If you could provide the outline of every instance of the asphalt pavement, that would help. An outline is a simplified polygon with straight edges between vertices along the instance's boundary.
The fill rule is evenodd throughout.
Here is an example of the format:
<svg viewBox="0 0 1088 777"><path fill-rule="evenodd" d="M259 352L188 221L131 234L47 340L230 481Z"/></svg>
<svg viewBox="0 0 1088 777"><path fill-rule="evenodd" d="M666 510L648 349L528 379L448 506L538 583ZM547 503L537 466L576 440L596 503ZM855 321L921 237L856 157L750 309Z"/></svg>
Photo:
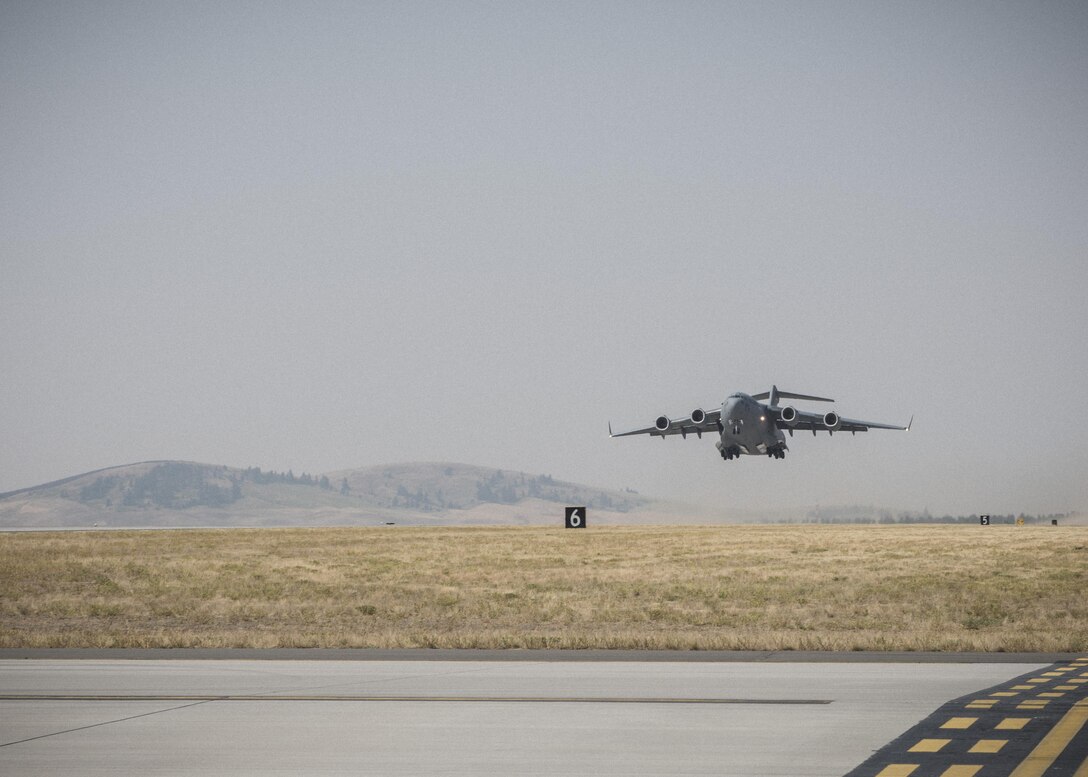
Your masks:
<svg viewBox="0 0 1088 777"><path fill-rule="evenodd" d="M1049 667L1048 661L966 663L834 661L517 660L320 660L179 658L166 660L121 658L14 658L8 650L0 664L0 774L168 775L205 774L258 775L777 775L842 777L950 701Z"/></svg>

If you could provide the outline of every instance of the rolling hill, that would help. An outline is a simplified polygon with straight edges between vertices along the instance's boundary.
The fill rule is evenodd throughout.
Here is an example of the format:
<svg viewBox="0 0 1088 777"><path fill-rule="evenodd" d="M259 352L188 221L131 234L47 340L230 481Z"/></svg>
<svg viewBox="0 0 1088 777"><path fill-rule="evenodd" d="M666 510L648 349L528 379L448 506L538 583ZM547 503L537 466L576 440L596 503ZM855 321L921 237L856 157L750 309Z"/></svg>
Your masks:
<svg viewBox="0 0 1088 777"><path fill-rule="evenodd" d="M316 476L274 472L181 461L152 461L107 468L0 495L0 527L50 528L59 527L272 526L408 524L516 524L545 523L562 519L562 505L588 505L600 522L645 522L675 511L634 494L556 480L550 476L450 463L409 463L339 471Z"/></svg>

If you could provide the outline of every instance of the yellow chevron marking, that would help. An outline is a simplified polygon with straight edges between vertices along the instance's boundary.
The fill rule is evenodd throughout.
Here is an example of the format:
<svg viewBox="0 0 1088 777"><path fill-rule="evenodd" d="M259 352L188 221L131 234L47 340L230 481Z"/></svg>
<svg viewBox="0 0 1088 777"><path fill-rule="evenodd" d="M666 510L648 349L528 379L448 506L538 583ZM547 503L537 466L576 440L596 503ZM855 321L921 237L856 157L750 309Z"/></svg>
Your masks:
<svg viewBox="0 0 1088 777"><path fill-rule="evenodd" d="M978 771L982 769L982 765L953 765L941 773L940 777L973 777Z"/></svg>
<svg viewBox="0 0 1088 777"><path fill-rule="evenodd" d="M1088 758L1086 758L1074 774L1073 777L1088 777Z"/></svg>
<svg viewBox="0 0 1088 777"><path fill-rule="evenodd" d="M952 717L939 728L946 729L966 729L971 727L979 719L976 717Z"/></svg>
<svg viewBox="0 0 1088 777"><path fill-rule="evenodd" d="M1032 701L1027 701L1023 702L1017 706L1017 709L1034 710L1041 710L1047 705L1049 700L1034 700Z"/></svg>
<svg viewBox="0 0 1088 777"><path fill-rule="evenodd" d="M1076 703L1046 735L1028 756L1012 773L1009 777L1041 777L1054 762L1080 730L1088 719L1088 699L1083 699Z"/></svg>
<svg viewBox="0 0 1088 777"><path fill-rule="evenodd" d="M876 775L876 777L907 777L918 768L919 764L889 764Z"/></svg>

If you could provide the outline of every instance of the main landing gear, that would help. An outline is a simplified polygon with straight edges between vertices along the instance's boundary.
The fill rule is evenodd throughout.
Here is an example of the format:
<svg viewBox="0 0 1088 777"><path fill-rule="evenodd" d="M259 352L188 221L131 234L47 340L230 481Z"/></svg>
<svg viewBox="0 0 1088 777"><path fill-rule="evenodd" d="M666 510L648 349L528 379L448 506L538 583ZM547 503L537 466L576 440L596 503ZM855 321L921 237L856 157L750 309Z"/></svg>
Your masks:
<svg viewBox="0 0 1088 777"><path fill-rule="evenodd" d="M725 460L730 460L739 456L742 455L740 450L737 446L726 447L721 447L719 448L721 456Z"/></svg>

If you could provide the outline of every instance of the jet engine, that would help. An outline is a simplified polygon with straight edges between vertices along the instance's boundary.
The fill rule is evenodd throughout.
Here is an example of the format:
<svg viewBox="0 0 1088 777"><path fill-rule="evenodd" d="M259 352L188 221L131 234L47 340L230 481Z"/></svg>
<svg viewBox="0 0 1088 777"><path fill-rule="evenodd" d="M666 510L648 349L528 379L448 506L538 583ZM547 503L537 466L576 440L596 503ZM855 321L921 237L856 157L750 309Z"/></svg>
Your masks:
<svg viewBox="0 0 1088 777"><path fill-rule="evenodd" d="M691 422L696 426L702 426L706 420L706 414L701 408L697 408L691 412L690 417Z"/></svg>
<svg viewBox="0 0 1088 777"><path fill-rule="evenodd" d="M791 406L786 406L781 408L779 416L781 421L791 428L797 424L798 420L798 414L795 408Z"/></svg>
<svg viewBox="0 0 1088 777"><path fill-rule="evenodd" d="M838 429L841 423L841 418L836 412L830 411L824 415L823 422L826 428L830 431Z"/></svg>
<svg viewBox="0 0 1088 777"><path fill-rule="evenodd" d="M671 427L671 422L669 418L663 415L658 418L655 423L655 426L658 431L663 432L667 431Z"/></svg>

